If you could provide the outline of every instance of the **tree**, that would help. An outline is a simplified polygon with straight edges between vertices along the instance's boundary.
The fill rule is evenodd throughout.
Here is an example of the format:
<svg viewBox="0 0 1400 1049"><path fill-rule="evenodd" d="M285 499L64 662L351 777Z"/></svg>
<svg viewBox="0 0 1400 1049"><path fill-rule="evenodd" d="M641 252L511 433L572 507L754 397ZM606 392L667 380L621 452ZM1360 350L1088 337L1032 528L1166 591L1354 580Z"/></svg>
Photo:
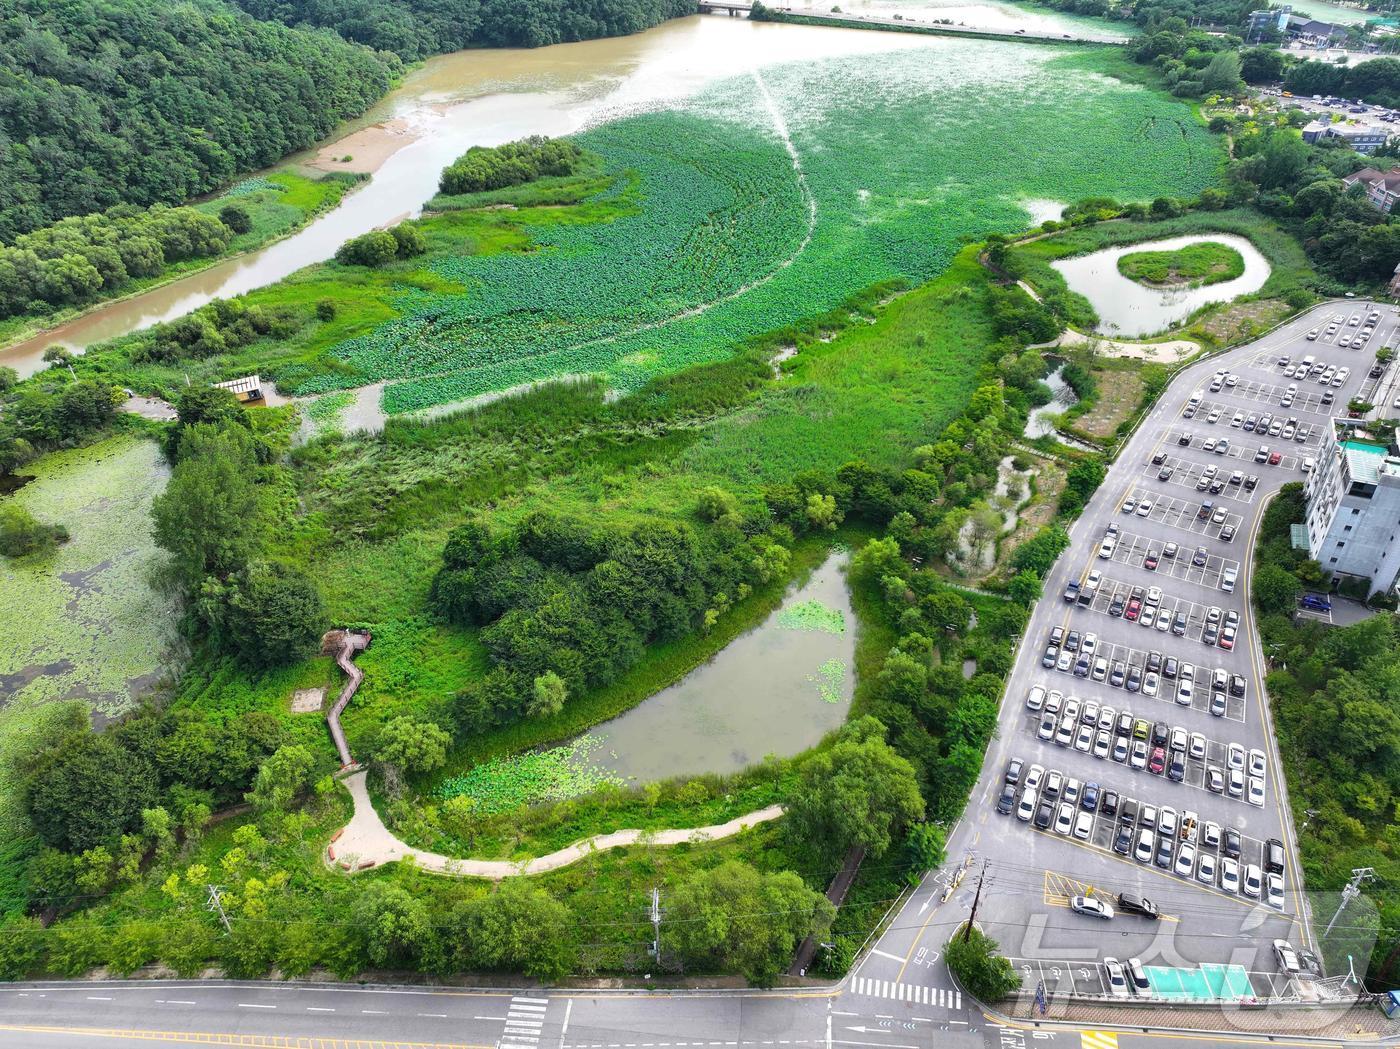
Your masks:
<svg viewBox="0 0 1400 1049"><path fill-rule="evenodd" d="M1008 595L1019 604L1029 607L1041 596L1042 588L1040 578L1033 572L1028 569L1016 574L1011 580L1007 588Z"/></svg>
<svg viewBox="0 0 1400 1049"><path fill-rule="evenodd" d="M1284 56L1277 48L1258 46L1243 51L1240 56L1240 75L1248 84L1257 84L1273 82L1281 78L1284 65Z"/></svg>
<svg viewBox="0 0 1400 1049"><path fill-rule="evenodd" d="M1263 564L1254 575L1252 589L1256 606L1264 613L1288 613L1294 609L1302 587L1294 575L1276 564Z"/></svg>
<svg viewBox="0 0 1400 1049"><path fill-rule="evenodd" d="M112 735L84 731L66 737L40 755L27 779L25 802L31 823L46 843L74 852L95 848L140 825L141 810L155 806L158 788L157 772L148 760L120 746Z"/></svg>
<svg viewBox="0 0 1400 1049"><path fill-rule="evenodd" d="M671 949L678 950L688 965L705 970L739 972L757 984L768 985L788 963L798 943L807 935L822 934L830 925L836 910L824 896L806 887L798 875L790 871L764 875L743 863L732 859L711 870L696 871L677 887L671 898L667 927Z"/></svg>
<svg viewBox="0 0 1400 1049"><path fill-rule="evenodd" d="M202 619L213 628L219 644L251 666L262 669L290 664L312 653L324 629L325 614L318 589L306 573L278 562L255 561L225 582L209 577L200 588L197 603Z"/></svg>
<svg viewBox="0 0 1400 1049"><path fill-rule="evenodd" d="M1241 87L1241 72L1242 62L1239 54L1232 50L1222 50L1214 55L1203 71L1202 82L1206 92L1220 94L1232 94Z"/></svg>
<svg viewBox="0 0 1400 1049"><path fill-rule="evenodd" d="M351 239L342 244L335 254L335 260L341 264L376 267L386 264L398 257L398 241L389 231L373 231Z"/></svg>
<svg viewBox="0 0 1400 1049"><path fill-rule="evenodd" d="M253 229L253 223L247 209L241 204L227 204L219 210L219 220L235 234L239 235L248 233Z"/></svg>
<svg viewBox="0 0 1400 1049"><path fill-rule="evenodd" d="M402 715L391 720L380 730L376 751L377 760L410 773L427 772L442 766L446 760L450 737L447 732L434 723Z"/></svg>
<svg viewBox="0 0 1400 1049"><path fill-rule="evenodd" d="M964 935L964 930L957 931L945 945L944 960L963 987L975 998L985 1003L995 1003L1020 987L1021 979L1008 960L1000 955L998 943L973 927L969 935Z"/></svg>
<svg viewBox="0 0 1400 1049"><path fill-rule="evenodd" d="M696 513L704 521L713 522L736 513L737 503L732 494L716 486L707 486L701 490L697 499Z"/></svg>
<svg viewBox="0 0 1400 1049"><path fill-rule="evenodd" d="M416 223L410 222L402 222L388 230L396 243L396 255L401 258L407 258L425 253L427 249L426 239Z"/></svg>
<svg viewBox="0 0 1400 1049"><path fill-rule="evenodd" d="M436 943L436 939L427 901L411 894L402 886L386 881L372 881L358 892L351 907L350 919L360 938L362 949L372 963L380 966L413 964L431 952Z"/></svg>
<svg viewBox="0 0 1400 1049"><path fill-rule="evenodd" d="M808 759L801 768L797 793L788 806L787 819L789 830L824 855L838 857L854 846L861 846L872 858L884 855L903 826L923 815L924 806L913 767L884 741L884 725L869 716L846 726L836 744Z"/></svg>
<svg viewBox="0 0 1400 1049"><path fill-rule="evenodd" d="M568 695L567 685L559 675L550 670L534 678L530 703L527 709L527 714L532 717L547 717L558 713L563 707Z"/></svg>
<svg viewBox="0 0 1400 1049"><path fill-rule="evenodd" d="M494 892L461 905L454 916L458 965L463 968L509 969L538 979L556 980L568 974L577 960L576 938L569 909L543 889L521 878L510 878L499 884Z"/></svg>
<svg viewBox="0 0 1400 1049"><path fill-rule="evenodd" d="M288 744L280 747L259 767L251 790L244 796L257 812L286 811L296 797L309 786L315 763L311 753L302 744Z"/></svg>
<svg viewBox="0 0 1400 1049"><path fill-rule="evenodd" d="M43 943L44 927L38 918L12 914L0 924L0 979L8 981L21 980L38 968L44 954Z"/></svg>
<svg viewBox="0 0 1400 1049"><path fill-rule="evenodd" d="M251 430L251 423L245 410L231 391L213 386L191 385L182 388L174 403L178 422L166 433L164 449L167 460L174 464L180 457L180 439L189 428L206 424L220 426L235 424Z"/></svg>
<svg viewBox="0 0 1400 1049"><path fill-rule="evenodd" d="M906 841L906 848L909 855L910 864L905 881L912 887L917 886L927 872L939 867L944 861L946 853L946 829L940 825L931 823L919 823L911 828Z"/></svg>
<svg viewBox="0 0 1400 1049"><path fill-rule="evenodd" d="M191 588L210 575L223 579L242 568L252 557L260 539L262 518L255 480L257 466L253 436L242 427L201 425L187 429L180 443L181 461L176 465L167 488L154 500L151 511L156 542L173 555L173 569L178 579Z"/></svg>

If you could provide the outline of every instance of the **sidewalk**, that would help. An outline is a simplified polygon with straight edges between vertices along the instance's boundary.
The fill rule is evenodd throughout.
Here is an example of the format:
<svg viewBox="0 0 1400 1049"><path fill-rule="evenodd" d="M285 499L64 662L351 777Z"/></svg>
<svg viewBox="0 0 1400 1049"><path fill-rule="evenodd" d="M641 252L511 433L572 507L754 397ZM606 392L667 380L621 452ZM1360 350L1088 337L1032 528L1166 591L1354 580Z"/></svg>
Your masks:
<svg viewBox="0 0 1400 1049"><path fill-rule="evenodd" d="M1155 1006L1114 1005L1100 1002L1076 1003L1052 998L1046 1016L1040 1018L1031 999L1001 1004L1012 1025L1059 1022L1148 1029L1176 1028L1202 1031L1276 1035L1358 1041L1381 1041L1400 1035L1400 1022L1390 1020L1380 1009L1372 1005L1342 1004L1334 1008L1283 1006L1248 1008L1233 1006L1185 1006L1178 1004Z"/></svg>

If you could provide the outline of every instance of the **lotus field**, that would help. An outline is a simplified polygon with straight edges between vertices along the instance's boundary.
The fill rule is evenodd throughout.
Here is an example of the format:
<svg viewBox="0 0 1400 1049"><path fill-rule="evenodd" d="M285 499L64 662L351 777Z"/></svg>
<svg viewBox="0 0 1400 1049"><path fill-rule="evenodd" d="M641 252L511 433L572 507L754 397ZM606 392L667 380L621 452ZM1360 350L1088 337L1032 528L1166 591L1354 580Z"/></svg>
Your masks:
<svg viewBox="0 0 1400 1049"><path fill-rule="evenodd" d="M404 290L393 303L397 317L330 347L327 367L302 380L295 393L316 393L388 379L383 407L395 414L565 375L601 373L616 390L632 390L655 375L726 356L738 342L825 310L878 280L930 278L946 266L960 242L1028 224L1023 200L1108 194L1131 200L1189 193L1209 183L1219 161L1216 150L1184 104L1112 77L1115 54L977 41L937 42L927 49L782 66L719 83L676 109L626 117L579 135L579 143L602 157L615 182L600 199L572 209L523 209L514 217L531 241L527 251L433 255L431 281Z"/></svg>

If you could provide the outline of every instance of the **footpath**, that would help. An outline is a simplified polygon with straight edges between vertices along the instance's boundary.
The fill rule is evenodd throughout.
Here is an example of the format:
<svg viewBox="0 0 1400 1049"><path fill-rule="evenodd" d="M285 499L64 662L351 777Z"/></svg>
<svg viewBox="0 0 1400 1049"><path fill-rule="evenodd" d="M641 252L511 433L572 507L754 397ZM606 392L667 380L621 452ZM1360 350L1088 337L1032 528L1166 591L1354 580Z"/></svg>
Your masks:
<svg viewBox="0 0 1400 1049"><path fill-rule="evenodd" d="M627 845L640 844L661 846L712 841L737 835L747 828L782 817L784 809L777 804L738 817L726 823L699 828L650 831L627 829L594 836L540 857L516 861L457 858L415 849L395 837L383 823L368 795L365 771L356 771L343 780L354 801L354 814L349 824L334 836L326 852L327 861L343 870L356 871L410 857L418 868L449 876L501 880L509 877L539 874L565 867L596 852Z"/></svg>
<svg viewBox="0 0 1400 1049"><path fill-rule="evenodd" d="M544 856L516 861L457 858L412 848L389 831L371 802L366 784L367 774L353 759L338 718L363 681L363 673L353 662L354 656L368 648L371 640L369 633L335 629L323 637L323 651L332 655L348 679L327 716L327 724L341 759L345 783L353 802L353 819L333 836L325 854L327 863L350 873L411 857L418 868L450 876L499 880L509 877L543 873L565 867L596 852L636 844L664 846L718 840L736 835L748 828L783 816L783 806L773 805L713 826L648 831L625 829L591 837Z"/></svg>

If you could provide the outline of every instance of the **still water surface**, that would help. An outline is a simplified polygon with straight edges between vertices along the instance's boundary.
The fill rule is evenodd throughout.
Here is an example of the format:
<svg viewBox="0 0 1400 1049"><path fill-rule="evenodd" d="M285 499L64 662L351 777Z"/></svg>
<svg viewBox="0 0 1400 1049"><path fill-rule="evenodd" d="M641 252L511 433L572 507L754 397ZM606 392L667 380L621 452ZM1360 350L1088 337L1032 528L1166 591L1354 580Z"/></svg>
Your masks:
<svg viewBox="0 0 1400 1049"><path fill-rule="evenodd" d="M1270 264L1247 239L1235 235L1213 234L1184 236L1112 248L1050 263L1063 276L1070 289L1088 299L1101 319L1097 330L1102 334L1135 337L1160 332L1183 319L1205 304L1225 301L1259 290L1270 275ZM1145 251L1169 251L1202 242L1220 243L1238 251L1246 264L1242 275L1232 280L1195 288L1167 289L1150 288L1124 277L1118 270L1118 259L1127 254Z"/></svg>
<svg viewBox="0 0 1400 1049"><path fill-rule="evenodd" d="M737 639L682 680L589 734L601 740L591 757L596 764L632 782L642 783L711 772L725 774L740 771L770 755L791 756L806 750L845 721L854 688L855 621L844 577L847 556L835 554L761 626ZM845 628L841 633L783 625L792 619L784 614L809 601L839 612Z"/></svg>

